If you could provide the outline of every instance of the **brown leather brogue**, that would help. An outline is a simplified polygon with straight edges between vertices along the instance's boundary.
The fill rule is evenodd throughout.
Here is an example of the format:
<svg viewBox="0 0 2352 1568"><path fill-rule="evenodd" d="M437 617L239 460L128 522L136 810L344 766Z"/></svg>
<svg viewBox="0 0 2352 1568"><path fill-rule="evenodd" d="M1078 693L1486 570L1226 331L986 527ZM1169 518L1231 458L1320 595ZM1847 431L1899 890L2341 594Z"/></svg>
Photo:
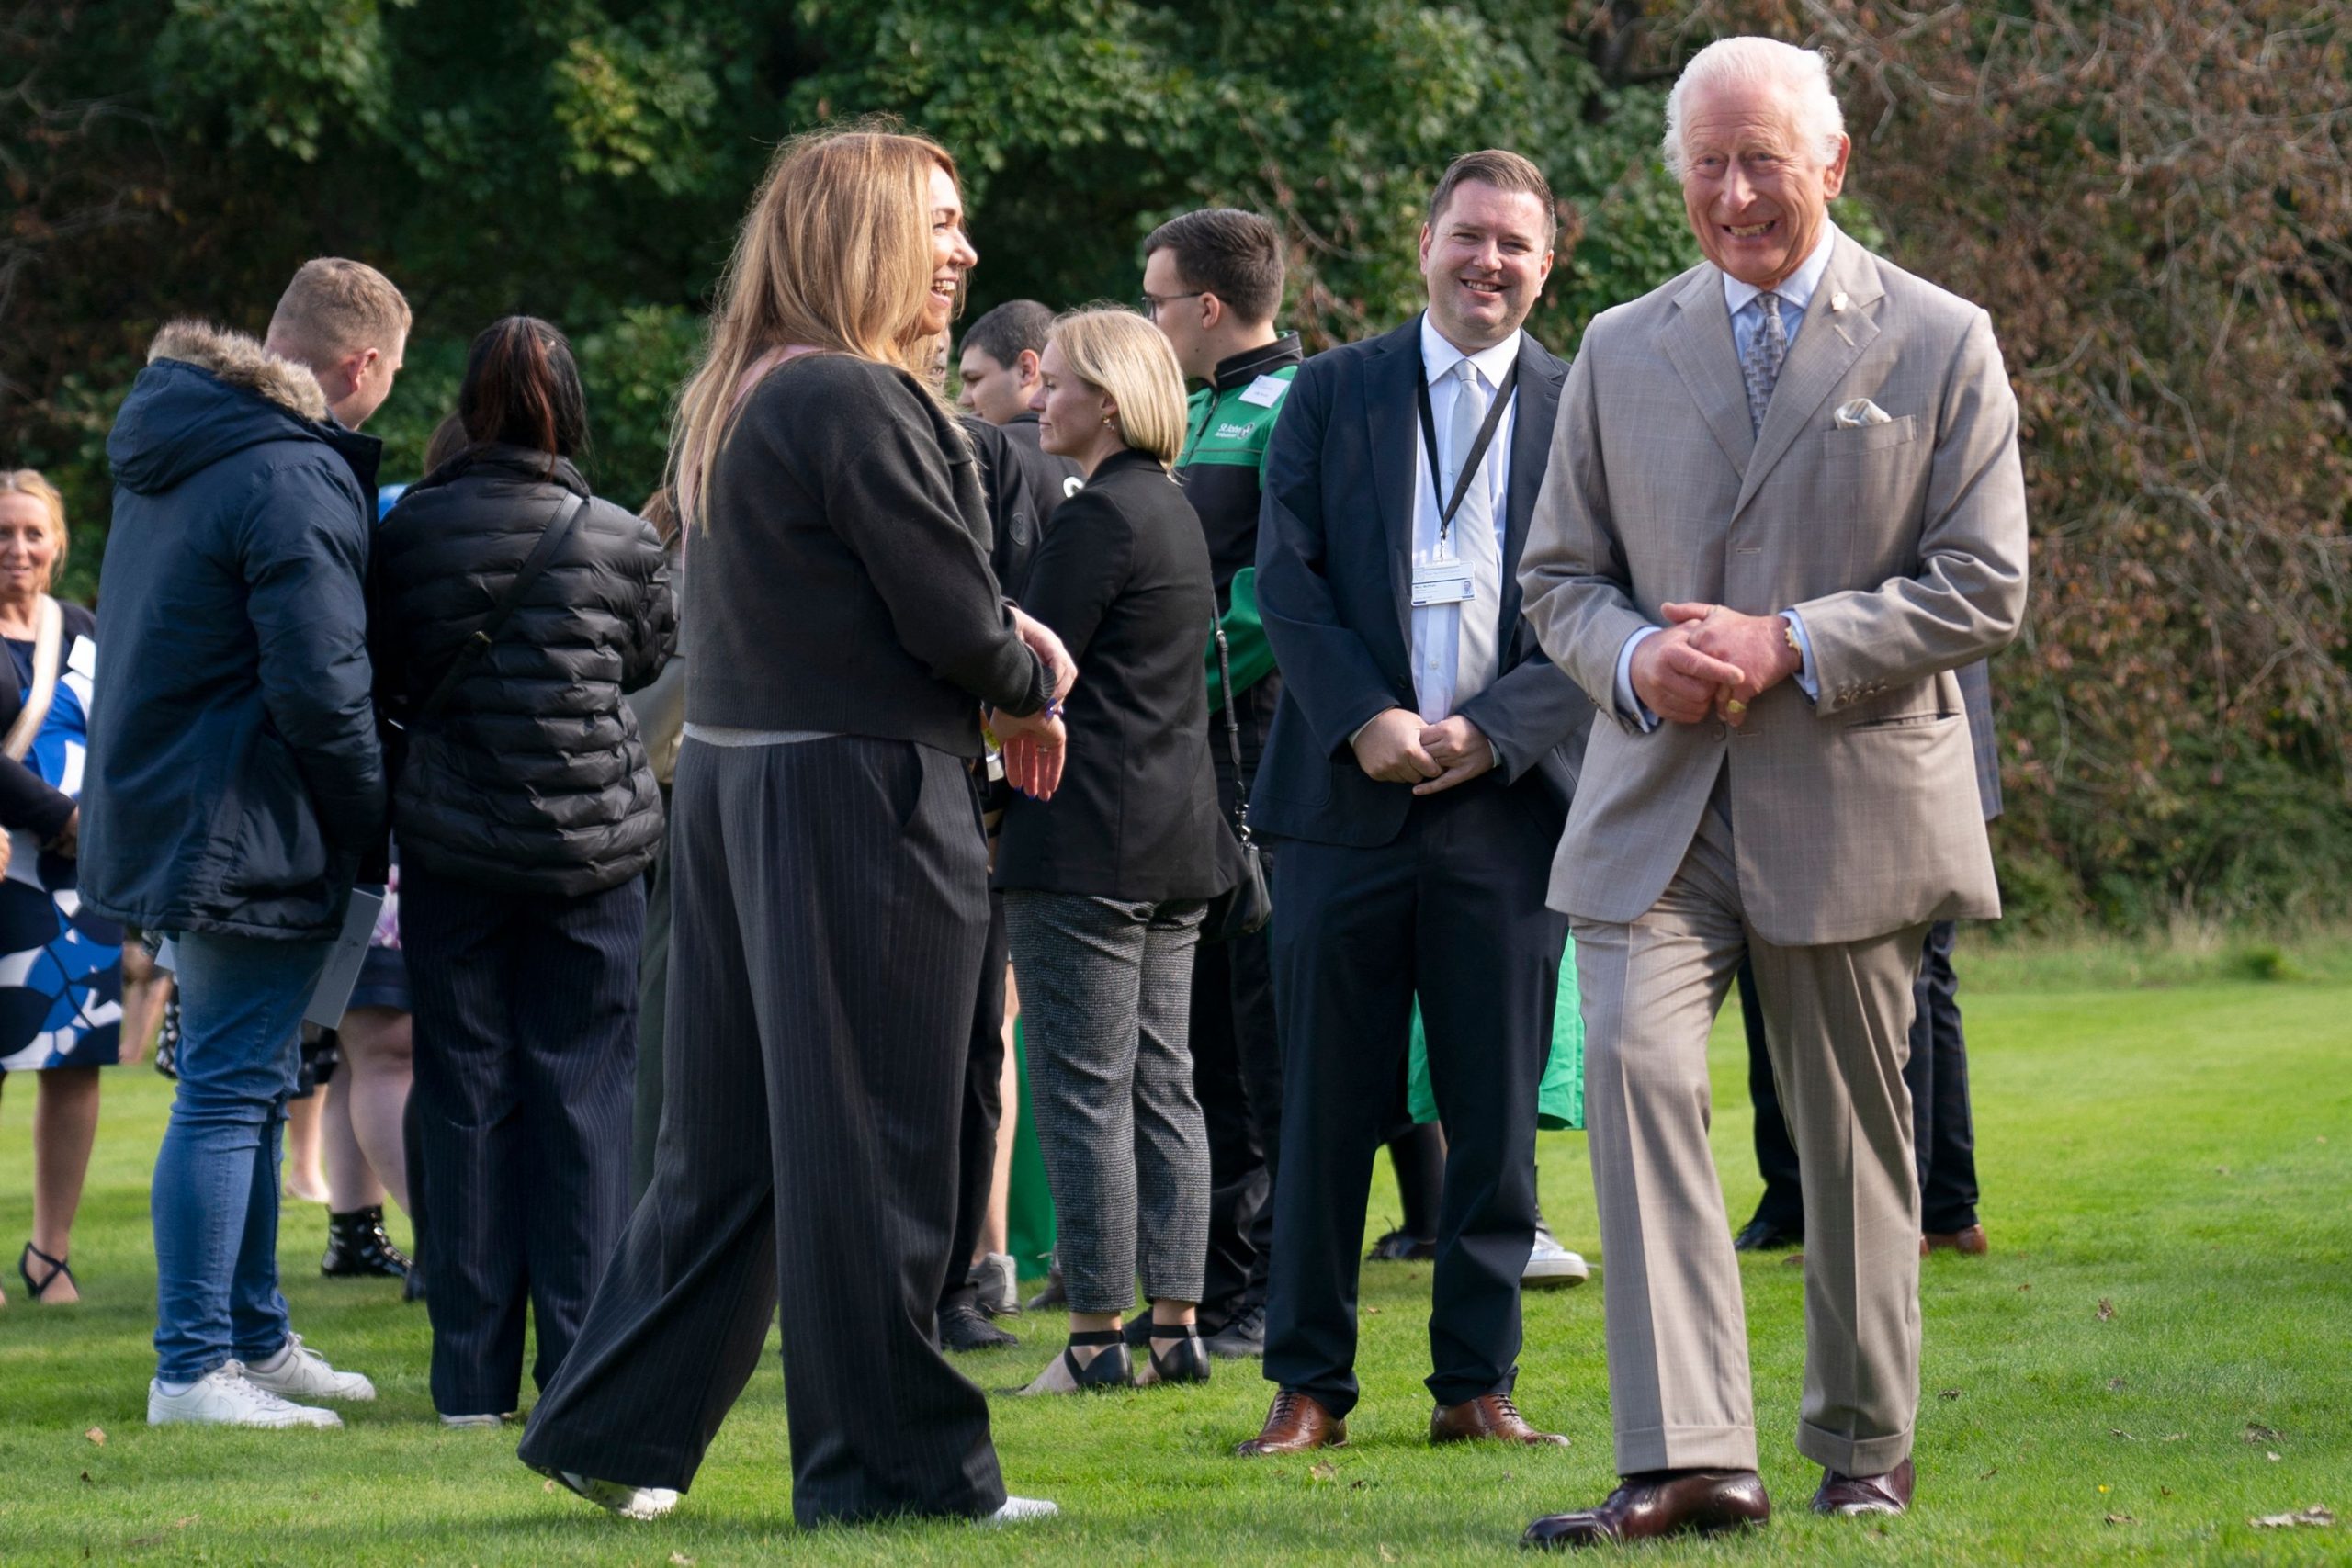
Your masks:
<svg viewBox="0 0 2352 1568"><path fill-rule="evenodd" d="M1913 1497L1915 1474L1911 1460L1907 1457L1892 1471L1879 1475L1856 1477L1827 1470L1811 1506L1816 1513L1847 1517L1905 1513Z"/></svg>
<svg viewBox="0 0 2352 1568"><path fill-rule="evenodd" d="M1345 1445L1347 1439L1345 1419L1334 1416L1311 1396L1300 1391L1282 1388L1275 1395L1259 1436L1237 1446L1237 1457L1263 1457Z"/></svg>
<svg viewBox="0 0 2352 1568"><path fill-rule="evenodd" d="M1759 1476L1754 1472L1662 1471L1625 1476L1605 1502L1594 1508L1546 1517L1532 1523L1522 1538L1523 1548L1560 1549L1648 1540L1686 1533L1709 1534L1765 1523L1770 1517L1770 1501Z"/></svg>
<svg viewBox="0 0 2352 1568"><path fill-rule="evenodd" d="M1562 1435L1539 1431L1524 1419L1508 1393L1486 1394L1454 1405L1437 1407L1431 1417L1429 1438L1432 1444L1481 1440L1490 1440L1534 1445L1567 1446L1569 1439Z"/></svg>
<svg viewBox="0 0 2352 1568"><path fill-rule="evenodd" d="M1951 1250L1967 1256L1981 1256L1987 1253L1989 1246L1984 1227L1980 1223L1955 1233L1925 1233L1922 1237L1921 1252L1923 1257L1935 1250Z"/></svg>

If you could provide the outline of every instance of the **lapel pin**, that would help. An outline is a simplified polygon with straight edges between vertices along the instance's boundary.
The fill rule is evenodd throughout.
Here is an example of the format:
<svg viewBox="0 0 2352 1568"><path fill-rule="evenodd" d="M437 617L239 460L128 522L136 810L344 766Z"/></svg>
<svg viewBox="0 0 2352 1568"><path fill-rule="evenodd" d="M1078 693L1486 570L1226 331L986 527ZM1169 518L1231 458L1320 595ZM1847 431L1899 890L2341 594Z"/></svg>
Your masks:
<svg viewBox="0 0 2352 1568"><path fill-rule="evenodd" d="M1843 290L1834 294L1830 301L1830 308L1833 313L1841 312L1849 306L1849 297Z"/></svg>

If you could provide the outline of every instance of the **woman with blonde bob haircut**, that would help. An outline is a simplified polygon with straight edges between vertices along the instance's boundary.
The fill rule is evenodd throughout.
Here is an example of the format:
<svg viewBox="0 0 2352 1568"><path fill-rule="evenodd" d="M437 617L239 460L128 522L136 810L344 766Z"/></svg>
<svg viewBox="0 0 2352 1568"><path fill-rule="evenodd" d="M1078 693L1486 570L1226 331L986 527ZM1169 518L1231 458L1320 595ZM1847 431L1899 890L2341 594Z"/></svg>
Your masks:
<svg viewBox="0 0 2352 1568"><path fill-rule="evenodd" d="M1040 359L1040 446L1080 463L1087 484L1059 505L1032 562L1023 601L1078 660L1079 678L1065 716L1069 759L1052 799L1016 798L1007 811L996 861L1026 1028L1036 1125L1055 1200L1071 1347L1030 1385L1040 1395L1131 1382L1205 1382L1211 1364L1194 1321L1204 1286L1210 1192L1209 1153L1188 1043L1192 966L1206 901L1232 886L1231 837L1220 819L1208 742L1205 658L1216 605L1203 525L1169 473L1186 428L1182 377L1169 342L1143 317L1120 309L1090 309L1058 321ZM1034 720L1000 716L995 728L1010 751L1055 743ZM1152 1318L1131 1337L1122 1328L1139 1262Z"/></svg>
<svg viewBox="0 0 2352 1568"><path fill-rule="evenodd" d="M863 127L812 134L782 148L746 219L719 287L704 361L683 395L673 445L695 607L685 622L686 707L672 805L673 935L662 1111L651 1179L563 1364L535 1409L520 1451L526 1462L617 1514L650 1518L673 1507L757 1363L770 1316L781 1317L797 1519L804 1526L909 1516L1022 1518L1053 1507L1004 1494L983 1394L945 1362L932 1335L954 1230L962 1077L989 919L985 850L967 762L982 755L980 708L1042 716L1060 703L1075 672L1057 638L1007 606L986 561L986 506L969 446L923 380L926 345L947 327L974 262L952 161L932 141ZM1048 793L1055 780L1034 765L1021 782Z"/></svg>
<svg viewBox="0 0 2352 1568"><path fill-rule="evenodd" d="M0 1029L0 1082L33 1078L33 1225L15 1265L28 1297L47 1304L80 1301L78 1283L69 1265L71 1235L94 1144L100 1098L99 1068L119 1060L122 1011L120 928L80 907L77 886L80 793L87 746L95 620L89 610L50 597L67 554L69 536L62 497L36 469L0 469L0 633L8 656L0 660L0 957L12 976L0 989L8 1022Z"/></svg>

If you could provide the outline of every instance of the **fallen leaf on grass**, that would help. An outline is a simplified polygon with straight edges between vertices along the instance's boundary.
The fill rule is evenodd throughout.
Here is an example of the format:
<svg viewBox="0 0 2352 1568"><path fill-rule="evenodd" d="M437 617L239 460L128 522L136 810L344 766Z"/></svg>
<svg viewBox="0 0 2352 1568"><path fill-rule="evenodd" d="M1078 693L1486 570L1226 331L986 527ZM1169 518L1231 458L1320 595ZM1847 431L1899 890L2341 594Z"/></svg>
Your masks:
<svg viewBox="0 0 2352 1568"><path fill-rule="evenodd" d="M2118 1377L2109 1380L2107 1385L2109 1392L2122 1392L2128 1385L2128 1379L2121 1377Z"/></svg>
<svg viewBox="0 0 2352 1568"><path fill-rule="evenodd" d="M2174 1495L2171 1488L2159 1486L2160 1496L2169 1497Z"/></svg>
<svg viewBox="0 0 2352 1568"><path fill-rule="evenodd" d="M1364 1314L1374 1315L1380 1314L1383 1309L1377 1305L1366 1304L1361 1309Z"/></svg>
<svg viewBox="0 0 2352 1568"><path fill-rule="evenodd" d="M1388 1545L1383 1543L1379 1548L1380 1560L1385 1562L1393 1562L1398 1560Z"/></svg>
<svg viewBox="0 0 2352 1568"><path fill-rule="evenodd" d="M2186 1434L2180 1433L2172 1433L2165 1436L2162 1440L2165 1442L2177 1442L2184 1439Z"/></svg>
<svg viewBox="0 0 2352 1568"><path fill-rule="evenodd" d="M669 1562L678 1568L693 1568L695 1560L681 1552L673 1551L669 1555Z"/></svg>
<svg viewBox="0 0 2352 1568"><path fill-rule="evenodd" d="M2320 1528L2332 1528L2335 1522L2334 1513L2324 1506L2315 1505L2301 1512L2249 1517L2248 1524L2256 1529L2284 1529L2306 1526Z"/></svg>
<svg viewBox="0 0 2352 1568"><path fill-rule="evenodd" d="M2110 1321L2116 1314L2116 1309L2109 1298L2101 1297L2098 1302L2097 1309L2097 1317L2100 1322Z"/></svg>
<svg viewBox="0 0 2352 1568"><path fill-rule="evenodd" d="M1785 1268L1802 1269L1804 1262L1804 1254L1799 1253L1792 1253L1782 1259L1781 1266Z"/></svg>
<svg viewBox="0 0 2352 1568"><path fill-rule="evenodd" d="M1327 1460L1317 1463L1310 1467L1308 1473L1311 1480L1319 1483L1327 1483L1335 1479L1338 1472L1338 1466L1333 1462Z"/></svg>
<svg viewBox="0 0 2352 1568"><path fill-rule="evenodd" d="M94 1427L85 1431L84 1435L88 1441L96 1446L104 1446L107 1440L106 1432L101 1427Z"/></svg>
<svg viewBox="0 0 2352 1568"><path fill-rule="evenodd" d="M90 1472L86 1470L80 1472L80 1479L85 1483L94 1483L93 1478Z"/></svg>
<svg viewBox="0 0 2352 1568"><path fill-rule="evenodd" d="M1979 1477L1980 1481L1993 1479L1997 1473L1997 1466L1984 1472Z"/></svg>
<svg viewBox="0 0 2352 1568"><path fill-rule="evenodd" d="M550 1478L543 1483L543 1492L552 1495L558 1491L557 1483Z"/></svg>
<svg viewBox="0 0 2352 1568"><path fill-rule="evenodd" d="M2248 1422L2242 1434L2242 1439L2250 1445L2264 1446L2279 1442L2283 1437L2279 1431L2259 1423Z"/></svg>
<svg viewBox="0 0 2352 1568"><path fill-rule="evenodd" d="M2129 1441L2137 1441L2136 1438L2128 1431L2118 1428L2110 1428L2111 1437Z"/></svg>
<svg viewBox="0 0 2352 1568"><path fill-rule="evenodd" d="M1366 1489L1369 1483L1363 1480L1360 1479L1351 1483L1351 1490L1359 1491Z"/></svg>
<svg viewBox="0 0 2352 1568"><path fill-rule="evenodd" d="M2133 1516L2124 1513L2115 1513L2111 1512L2105 1515L2105 1523L2110 1526L2132 1524L2137 1522Z"/></svg>
<svg viewBox="0 0 2352 1568"><path fill-rule="evenodd" d="M2018 1292L2030 1292L2031 1288L2030 1281L2018 1283L2017 1288Z"/></svg>
<svg viewBox="0 0 2352 1568"><path fill-rule="evenodd" d="M1940 1392L1939 1397L1948 1401L1956 1400L1962 1396L1962 1390L1956 1389L1947 1389Z"/></svg>
<svg viewBox="0 0 2352 1568"><path fill-rule="evenodd" d="M2232 1174L2230 1168L2223 1166L2217 1166L2214 1169L2216 1175L2226 1177Z"/></svg>
<svg viewBox="0 0 2352 1568"><path fill-rule="evenodd" d="M2282 1457L2277 1450L2267 1450L2266 1457L2269 1461L2278 1462L2281 1461Z"/></svg>

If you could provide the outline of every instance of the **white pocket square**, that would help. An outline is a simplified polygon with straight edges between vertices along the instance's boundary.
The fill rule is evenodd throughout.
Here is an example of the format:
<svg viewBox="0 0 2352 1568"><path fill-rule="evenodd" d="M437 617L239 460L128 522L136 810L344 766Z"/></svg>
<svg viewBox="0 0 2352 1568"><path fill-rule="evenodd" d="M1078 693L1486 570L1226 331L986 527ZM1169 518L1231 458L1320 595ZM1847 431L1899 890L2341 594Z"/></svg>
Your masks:
<svg viewBox="0 0 2352 1568"><path fill-rule="evenodd" d="M1841 429L1850 429L1892 423L1892 416L1869 399L1855 399L1839 406L1834 412L1835 427Z"/></svg>

